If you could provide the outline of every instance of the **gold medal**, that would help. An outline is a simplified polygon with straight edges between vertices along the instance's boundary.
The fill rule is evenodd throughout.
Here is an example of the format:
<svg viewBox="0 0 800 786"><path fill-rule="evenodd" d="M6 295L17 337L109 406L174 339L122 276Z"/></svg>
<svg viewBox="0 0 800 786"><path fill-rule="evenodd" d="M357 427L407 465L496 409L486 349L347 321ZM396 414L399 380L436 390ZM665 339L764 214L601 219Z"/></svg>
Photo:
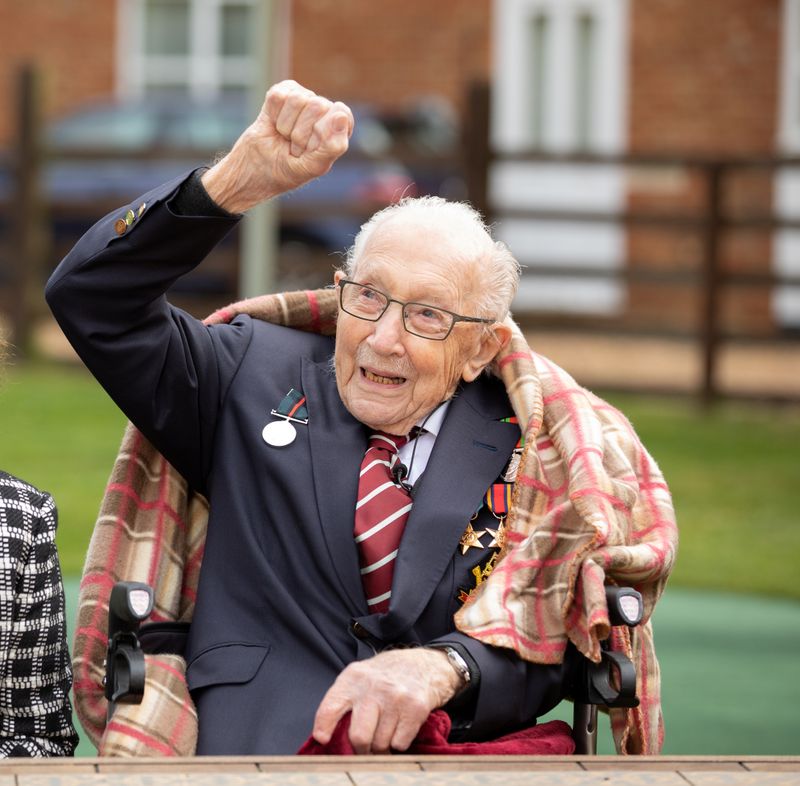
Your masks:
<svg viewBox="0 0 800 786"><path fill-rule="evenodd" d="M480 537L484 534L486 530L474 531L470 522L461 537L459 543L462 549L462 555L467 553L469 548L484 548L480 542Z"/></svg>

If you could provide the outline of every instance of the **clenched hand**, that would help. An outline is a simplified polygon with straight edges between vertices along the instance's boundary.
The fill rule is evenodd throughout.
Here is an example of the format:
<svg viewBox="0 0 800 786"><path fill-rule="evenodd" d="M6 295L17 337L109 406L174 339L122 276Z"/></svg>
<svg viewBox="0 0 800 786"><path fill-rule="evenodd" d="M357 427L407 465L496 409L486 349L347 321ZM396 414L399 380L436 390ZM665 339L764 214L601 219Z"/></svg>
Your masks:
<svg viewBox="0 0 800 786"><path fill-rule="evenodd" d="M326 173L334 163L347 149L354 122L352 112L345 104L321 97L290 79L274 85L267 92L263 106L255 122L244 131L227 155L203 175L202 181L211 198L220 206L232 213L240 213L261 202L298 187Z"/></svg>

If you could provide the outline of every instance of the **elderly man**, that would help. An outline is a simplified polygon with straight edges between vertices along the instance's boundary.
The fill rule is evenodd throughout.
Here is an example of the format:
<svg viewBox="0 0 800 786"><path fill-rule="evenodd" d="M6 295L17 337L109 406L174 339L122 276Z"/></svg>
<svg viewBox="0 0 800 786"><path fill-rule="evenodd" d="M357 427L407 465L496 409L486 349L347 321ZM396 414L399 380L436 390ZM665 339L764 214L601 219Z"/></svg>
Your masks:
<svg viewBox="0 0 800 786"><path fill-rule="evenodd" d="M504 321L517 284L518 266L508 251L491 239L474 210L434 198L409 200L380 212L363 227L343 269L334 275L340 307L335 340L240 317L226 325L206 326L167 303L164 293L177 278L194 268L248 208L325 174L347 147L353 123L350 110L289 81L273 86L257 119L217 165L160 187L102 220L86 234L53 274L46 292L52 311L83 360L130 419L211 504L199 594L187 647L187 678L199 713L199 754L293 753L310 734L325 744L344 715L351 711L350 739L357 752L405 751L433 708L445 707L462 739L482 739L531 723L562 699L568 665L534 665L454 630L453 616L468 594L491 571L503 538L502 503L486 501L508 499L513 473L507 472L520 436L503 384L481 372L510 338Z"/></svg>

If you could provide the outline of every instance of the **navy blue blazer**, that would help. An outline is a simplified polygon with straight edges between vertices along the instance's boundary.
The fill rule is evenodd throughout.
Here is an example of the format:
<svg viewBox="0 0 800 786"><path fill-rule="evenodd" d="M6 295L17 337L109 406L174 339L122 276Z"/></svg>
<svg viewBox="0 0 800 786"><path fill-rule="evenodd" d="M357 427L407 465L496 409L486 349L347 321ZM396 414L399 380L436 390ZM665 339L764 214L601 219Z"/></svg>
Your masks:
<svg viewBox="0 0 800 786"><path fill-rule="evenodd" d="M318 703L344 666L392 645L453 642L465 652L481 675L468 705L452 710L467 739L493 736L531 721L561 699L565 668L536 666L522 662L510 651L484 645L454 630L453 615L494 552L487 533L478 547L464 553L458 542L477 509L474 529L498 528L496 520L481 502L486 491L501 476L519 436L518 427L501 420L513 413L501 382L487 376L461 387L453 400L426 469L415 487L415 499L397 557L390 610L384 614L369 614L363 593L352 529L359 468L367 442L366 429L343 407L330 366L334 340L241 317L228 325L208 327L168 303L164 294L175 279L194 268L235 223L235 218L176 215L169 202L182 183L176 179L102 219L80 241L52 275L45 292L52 310L79 355L127 416L210 503L210 519L197 603L187 646L188 682L200 716L199 754L291 754L309 736ZM286 447L269 446L260 434L291 387L307 396L308 425L297 425L297 439Z"/></svg>

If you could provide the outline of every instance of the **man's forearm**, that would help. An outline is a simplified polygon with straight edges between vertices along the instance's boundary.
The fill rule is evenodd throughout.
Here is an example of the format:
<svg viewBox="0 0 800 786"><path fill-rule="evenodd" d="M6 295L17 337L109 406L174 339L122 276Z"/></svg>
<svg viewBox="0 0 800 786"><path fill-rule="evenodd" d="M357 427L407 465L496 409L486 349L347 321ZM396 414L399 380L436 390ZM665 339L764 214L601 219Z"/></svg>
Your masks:
<svg viewBox="0 0 800 786"><path fill-rule="evenodd" d="M281 191L271 183L266 172L262 178L254 178L251 169L255 166L248 158L245 147L249 142L245 134L226 156L202 174L201 181L207 193L216 205L231 214L241 214L253 207L278 195Z"/></svg>

